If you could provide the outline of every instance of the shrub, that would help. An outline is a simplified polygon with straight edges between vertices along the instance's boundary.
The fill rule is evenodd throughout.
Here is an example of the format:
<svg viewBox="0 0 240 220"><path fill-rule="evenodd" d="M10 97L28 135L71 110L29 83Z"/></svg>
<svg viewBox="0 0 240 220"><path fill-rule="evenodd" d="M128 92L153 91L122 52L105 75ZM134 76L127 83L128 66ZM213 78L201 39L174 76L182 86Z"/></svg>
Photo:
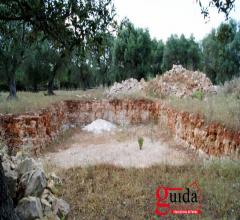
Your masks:
<svg viewBox="0 0 240 220"><path fill-rule="evenodd" d="M204 92L199 90L194 92L193 91L192 98L195 98L199 100L203 100L204 96Z"/></svg>
<svg viewBox="0 0 240 220"><path fill-rule="evenodd" d="M226 81L222 87L220 89L220 93L224 94L225 95L233 95L237 97L239 100L240 98L240 77L236 78L234 78L230 81Z"/></svg>
<svg viewBox="0 0 240 220"><path fill-rule="evenodd" d="M142 150L143 145L144 141L143 137L139 137L138 140L138 142L140 150Z"/></svg>

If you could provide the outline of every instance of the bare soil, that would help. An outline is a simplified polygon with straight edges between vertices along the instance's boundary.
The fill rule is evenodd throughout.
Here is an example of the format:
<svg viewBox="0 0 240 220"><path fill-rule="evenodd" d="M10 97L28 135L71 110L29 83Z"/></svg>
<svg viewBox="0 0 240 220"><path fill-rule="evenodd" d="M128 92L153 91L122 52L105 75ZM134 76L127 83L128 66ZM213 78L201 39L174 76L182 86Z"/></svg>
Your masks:
<svg viewBox="0 0 240 220"><path fill-rule="evenodd" d="M183 165L191 162L193 158L198 159L196 154L177 144L170 135L164 134L165 139L162 138L163 134L160 133L157 126L145 125L137 126L121 128L114 132L106 132L102 134L92 134L94 133L79 130L72 136L70 141L68 141L58 146L58 152L48 153L45 157L47 161L58 167L67 169L75 167L95 165L106 164L127 168L133 167L138 168L144 168L159 164L172 165L176 166ZM143 137L144 141L142 149L140 150L138 142L138 137Z"/></svg>
<svg viewBox="0 0 240 220"><path fill-rule="evenodd" d="M48 165L54 165L48 167L58 174L63 181L63 185L58 188L58 196L63 198L70 203L71 211L68 218L73 220L86 219L160 219L152 213L154 213L156 200L155 197L155 190L159 185L185 187L191 182L196 180L199 184L203 194L202 209L203 212L201 216L170 216L168 219L239 219L240 208L239 197L239 185L240 181L239 176L239 164L232 161L209 161L209 163L203 163L202 159L194 151L190 150L175 142L174 138L168 130L160 125L143 125L130 127L120 128L114 133L94 134L75 129L63 136L58 143L49 146L44 155L45 161L49 161ZM138 137L144 137L143 149L140 150L138 144ZM155 166L150 166L154 164L159 164Z"/></svg>

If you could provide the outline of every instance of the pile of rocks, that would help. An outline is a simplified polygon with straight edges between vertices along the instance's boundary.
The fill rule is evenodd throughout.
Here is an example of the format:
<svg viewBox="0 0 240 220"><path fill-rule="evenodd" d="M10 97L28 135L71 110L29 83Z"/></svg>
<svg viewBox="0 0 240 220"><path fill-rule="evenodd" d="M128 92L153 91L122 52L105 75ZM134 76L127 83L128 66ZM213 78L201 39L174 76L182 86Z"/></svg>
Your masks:
<svg viewBox="0 0 240 220"><path fill-rule="evenodd" d="M126 80L119 83L115 82L113 86L108 90L106 91L107 97L113 97L117 95L125 94L129 94L139 92L141 90L143 90L145 82L143 78L140 82L137 79L131 78Z"/></svg>
<svg viewBox="0 0 240 220"><path fill-rule="evenodd" d="M102 119L98 119L89 124L85 126L82 130L90 132L97 134L100 134L106 132L110 132L116 129L116 125L112 123Z"/></svg>
<svg viewBox="0 0 240 220"><path fill-rule="evenodd" d="M31 158L21 153L14 156L10 156L7 154L5 149L1 149L0 156L2 159L2 163L8 186L9 192L14 202L15 206L16 214L19 216L20 220L47 219L52 219L59 220L67 217L70 210L69 204L63 200L58 198L54 195L56 192L57 186L62 184L61 180L53 173L46 174L43 169L42 163Z"/></svg>
<svg viewBox="0 0 240 220"><path fill-rule="evenodd" d="M203 92L204 93L213 92L214 88L212 83L210 79L203 73L198 71L193 72L188 70L184 68L180 65L173 65L173 68L169 71L162 75L156 76L156 78L148 82L146 86L145 85L145 90L147 93L151 93L157 96L163 97L167 96L172 95L179 97L183 97L192 96L194 92L199 91Z"/></svg>

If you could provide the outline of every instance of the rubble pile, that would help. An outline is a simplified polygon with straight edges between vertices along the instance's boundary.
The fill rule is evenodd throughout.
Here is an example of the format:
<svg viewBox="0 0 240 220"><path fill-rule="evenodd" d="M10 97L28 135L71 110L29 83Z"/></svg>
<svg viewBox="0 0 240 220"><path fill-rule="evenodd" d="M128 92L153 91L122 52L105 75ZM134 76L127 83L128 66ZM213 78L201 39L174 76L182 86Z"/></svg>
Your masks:
<svg viewBox="0 0 240 220"><path fill-rule="evenodd" d="M113 97L117 95L125 94L129 94L137 92L143 90L145 82L143 78L140 82L137 79L131 78L126 80L119 83L115 82L113 86L108 90L107 89L106 93L108 97Z"/></svg>
<svg viewBox="0 0 240 220"><path fill-rule="evenodd" d="M96 120L89 124L85 126L82 130L90 132L97 134L100 134L106 132L110 132L114 130L115 128L116 130L116 125L115 125L112 123L105 120L99 119Z"/></svg>
<svg viewBox="0 0 240 220"><path fill-rule="evenodd" d="M180 65L173 65L173 68L171 70L166 72L165 74L156 76L156 78L148 82L145 87L145 92L149 94L150 93L153 95L161 97L165 97L170 95L172 96L176 96L181 98L183 97L192 96L194 92L198 91L202 91L204 93L213 92L214 88L212 83L210 79L203 73L198 71L193 72L188 70L184 68Z"/></svg>
<svg viewBox="0 0 240 220"><path fill-rule="evenodd" d="M15 206L16 213L20 220L47 219L56 219L54 220L66 219L70 211L70 207L68 203L63 200L58 198L54 195L57 190L57 186L61 185L62 183L59 177L58 177L53 173L46 174L43 169L41 162L37 161L30 157L20 153L15 156L8 156L6 148L0 149L0 157L2 161L2 164L6 178L9 192L14 202Z"/></svg>

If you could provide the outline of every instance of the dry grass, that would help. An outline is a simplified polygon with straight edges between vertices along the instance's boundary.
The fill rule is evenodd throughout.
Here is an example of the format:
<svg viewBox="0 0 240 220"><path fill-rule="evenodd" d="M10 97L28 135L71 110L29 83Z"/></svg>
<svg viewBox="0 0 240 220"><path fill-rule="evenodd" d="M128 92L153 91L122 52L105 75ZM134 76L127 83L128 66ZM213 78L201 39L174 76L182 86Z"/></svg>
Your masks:
<svg viewBox="0 0 240 220"><path fill-rule="evenodd" d="M152 211L154 211L155 205L155 190L160 184L171 187L174 186L181 186L185 187L187 182L197 180L202 191L203 197L202 207L203 213L201 216L176 216L166 218L168 219L227 219L238 220L240 216L240 166L239 162L226 161L211 161L203 163L196 160L192 166L187 165L179 166L160 165L149 168L141 169L132 168L130 169L125 169L107 165L92 166L85 168L80 167L63 170L56 167L48 167L49 170L53 169L63 180L63 186L58 189L58 195L70 203L71 211L69 219L74 220L87 219L139 219L150 219L147 215L147 205L150 205ZM136 139L136 135L152 135L153 141L164 137L169 144L173 141L170 133L164 127L160 128L153 123L148 125L130 128L126 127L112 137L116 138L121 142L132 138ZM85 143L89 138L84 134L78 137ZM109 138L106 134L106 138Z"/></svg>
<svg viewBox="0 0 240 220"><path fill-rule="evenodd" d="M183 186L187 181L196 180L199 182L202 192L203 197L202 208L203 213L201 217L189 216L174 216L168 219L240 219L240 190L240 166L231 162L214 162L204 166L197 165L189 166L172 167L163 165L145 169L125 169L104 165L85 168L77 168L59 171L59 175L64 179L64 186L72 186L59 188L59 194L70 203L71 207L70 219L74 220L83 219L151 219L145 216L147 203L154 210L155 196L155 189L161 184L168 186Z"/></svg>
<svg viewBox="0 0 240 220"><path fill-rule="evenodd" d="M139 100L139 99L156 101L159 97L155 97L145 93L144 91L139 91L135 92L127 93L122 93L116 94L108 98L111 100L112 99L127 100L125 99L135 100Z"/></svg>
<svg viewBox="0 0 240 220"><path fill-rule="evenodd" d="M174 98L173 97L166 101L169 104L178 110L196 113L200 113L201 114L206 118L207 122L218 122L227 127L234 130L240 130L240 99L239 99L232 95L224 95L220 94L218 95L213 95L208 97L204 100L200 100L191 98L180 99Z"/></svg>
<svg viewBox="0 0 240 220"><path fill-rule="evenodd" d="M44 92L35 93L29 92L17 92L18 98L19 99L15 100L7 101L7 99L8 93L0 93L0 113L4 114L13 113L20 113L38 110L41 108L44 108L48 106L52 103L53 103L64 100L84 100L89 99L87 100L96 99L100 99L104 97L104 91L103 87L98 89L93 89L85 91L81 90L69 91L55 91L56 95L54 96L46 96L45 97Z"/></svg>
<svg viewBox="0 0 240 220"><path fill-rule="evenodd" d="M239 90L237 83L240 80L235 80L227 83L222 87L218 95L214 95L208 96L203 100L195 99L190 97L182 99L174 97L166 97L160 100L166 103L181 111L186 111L195 113L199 113L205 116L207 122L218 122L233 130L240 130L240 103L239 92L235 93ZM9 113L19 113L38 110L38 109L46 107L52 103L57 102L63 100L89 100L106 98L106 95L104 93L104 88L101 88L84 91L80 90L72 91L56 91L57 96L44 96L43 92L36 93L24 92L18 92L18 100L14 101L7 101L6 98L8 94L6 93L1 93L0 98L0 113L6 114ZM161 99L154 96L144 94L143 92L127 94L122 94L113 98L124 99L146 99L154 101Z"/></svg>
<svg viewBox="0 0 240 220"><path fill-rule="evenodd" d="M237 97L238 98L240 98L240 77L238 78L234 78L230 81L226 81L223 86L220 87L220 92L225 95L227 95L231 94Z"/></svg>

